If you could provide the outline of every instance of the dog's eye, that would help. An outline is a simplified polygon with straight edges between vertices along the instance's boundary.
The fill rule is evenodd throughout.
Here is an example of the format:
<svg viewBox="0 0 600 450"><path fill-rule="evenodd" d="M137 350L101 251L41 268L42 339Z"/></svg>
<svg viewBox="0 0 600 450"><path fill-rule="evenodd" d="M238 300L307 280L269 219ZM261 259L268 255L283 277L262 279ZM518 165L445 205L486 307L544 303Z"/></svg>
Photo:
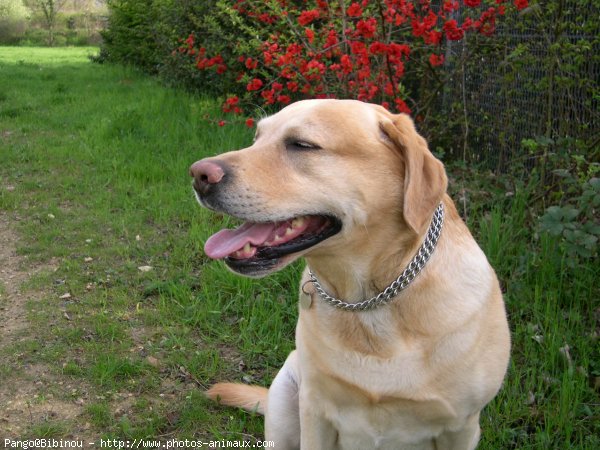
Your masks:
<svg viewBox="0 0 600 450"><path fill-rule="evenodd" d="M317 145L307 141L294 139L291 139L286 141L286 148L289 150L317 150L321 148L321 147Z"/></svg>

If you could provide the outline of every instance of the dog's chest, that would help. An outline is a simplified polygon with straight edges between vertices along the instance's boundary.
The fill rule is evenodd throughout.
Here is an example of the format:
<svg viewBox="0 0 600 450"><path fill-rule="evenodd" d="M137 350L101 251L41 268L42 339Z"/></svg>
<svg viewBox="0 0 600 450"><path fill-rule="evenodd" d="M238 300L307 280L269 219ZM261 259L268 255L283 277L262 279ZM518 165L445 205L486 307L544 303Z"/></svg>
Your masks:
<svg viewBox="0 0 600 450"><path fill-rule="evenodd" d="M351 353L339 353L323 351L326 346L321 342L319 353L312 343L301 339L299 349L303 363L300 370L303 374L301 388L311 407L317 409L317 413L333 426L337 432L340 449L405 449L418 450L433 449L433 439L450 423L456 420L456 413L447 401L431 390L422 349L416 348L399 352L396 356L387 360ZM303 360L304 352L310 353L310 358Z"/></svg>
<svg viewBox="0 0 600 450"><path fill-rule="evenodd" d="M301 311L301 317L297 329L297 347L302 360L302 365L307 371L328 375L335 379L375 395L386 393L411 396L422 389L429 382L428 356L430 343L409 343L402 339L389 323L391 319L384 314L379 317L372 313L343 326L338 325L336 329L319 325L323 315L313 313L306 321L307 311Z"/></svg>
<svg viewBox="0 0 600 450"><path fill-rule="evenodd" d="M431 392L427 394L414 383L414 390L403 394L396 390L394 396L381 393L385 378L375 373L371 374L373 381L379 380L367 389L344 378L304 370L301 387L301 396L305 398L316 414L332 425L338 435L339 449L392 449L396 450L405 449L417 450L424 449L433 449L433 440L442 430L456 419L456 413L447 401ZM394 378L393 372L383 369L390 385L395 384L389 379ZM379 390L373 389L378 384Z"/></svg>

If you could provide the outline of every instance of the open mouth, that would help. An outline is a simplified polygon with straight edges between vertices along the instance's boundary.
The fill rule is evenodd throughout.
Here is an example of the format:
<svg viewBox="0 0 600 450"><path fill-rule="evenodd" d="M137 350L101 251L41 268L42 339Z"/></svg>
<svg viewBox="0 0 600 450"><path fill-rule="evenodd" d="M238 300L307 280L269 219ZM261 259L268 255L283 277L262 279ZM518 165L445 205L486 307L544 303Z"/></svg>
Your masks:
<svg viewBox="0 0 600 450"><path fill-rule="evenodd" d="M305 215L282 221L261 223L247 222L234 230L225 229L210 237L206 242L204 249L206 254L212 259L224 259L227 265L235 271L247 274L265 272L276 268L280 259L284 257L310 248L339 232L342 227L341 221L331 216L323 215Z"/></svg>

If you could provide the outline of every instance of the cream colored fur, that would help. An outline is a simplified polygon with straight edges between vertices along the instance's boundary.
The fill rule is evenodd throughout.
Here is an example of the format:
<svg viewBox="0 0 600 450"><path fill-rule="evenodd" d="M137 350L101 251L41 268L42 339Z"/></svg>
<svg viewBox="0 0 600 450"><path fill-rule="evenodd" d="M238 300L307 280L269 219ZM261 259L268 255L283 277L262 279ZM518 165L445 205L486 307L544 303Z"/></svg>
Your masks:
<svg viewBox="0 0 600 450"><path fill-rule="evenodd" d="M237 384L216 384L206 394L225 404L265 413L265 439L274 441L279 449L327 450L332 449L403 449L474 450L480 437L479 412L498 393L508 364L510 342L503 300L495 273L458 214L446 191L447 180L442 163L434 158L408 116L391 114L380 107L353 101L317 100L295 103L259 123L256 139L252 147L214 157L235 174L234 182L227 186L229 199L251 194L246 204L232 201L225 212L257 221L278 220L310 213L329 213L343 220L343 231L311 249L286 258L280 267L303 255L329 294L351 301L359 301L377 294L399 275L422 242L434 210L441 200L447 213L438 246L419 277L390 304L368 312L343 312L324 303L312 289L305 270L301 284L313 299L310 308L301 308L296 331L296 350L291 353L269 390ZM284 144L291 139L306 140L319 146L320 150L292 151Z"/></svg>

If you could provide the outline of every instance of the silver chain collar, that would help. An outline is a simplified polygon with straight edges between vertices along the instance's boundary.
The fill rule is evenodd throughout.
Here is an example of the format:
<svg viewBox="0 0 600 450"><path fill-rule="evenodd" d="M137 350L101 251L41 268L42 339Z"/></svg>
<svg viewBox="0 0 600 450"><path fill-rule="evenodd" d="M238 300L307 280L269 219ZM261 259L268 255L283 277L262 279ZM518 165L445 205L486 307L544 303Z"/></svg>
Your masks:
<svg viewBox="0 0 600 450"><path fill-rule="evenodd" d="M325 291L312 271L309 268L310 283L311 281L320 297L330 305L343 310L352 311L363 311L373 309L389 302L408 286L421 271L435 249L443 226L444 218L444 209L441 202L435 211L425 239L416 254L405 269L400 276L381 292L372 298L356 303L350 303L345 301L331 296Z"/></svg>

